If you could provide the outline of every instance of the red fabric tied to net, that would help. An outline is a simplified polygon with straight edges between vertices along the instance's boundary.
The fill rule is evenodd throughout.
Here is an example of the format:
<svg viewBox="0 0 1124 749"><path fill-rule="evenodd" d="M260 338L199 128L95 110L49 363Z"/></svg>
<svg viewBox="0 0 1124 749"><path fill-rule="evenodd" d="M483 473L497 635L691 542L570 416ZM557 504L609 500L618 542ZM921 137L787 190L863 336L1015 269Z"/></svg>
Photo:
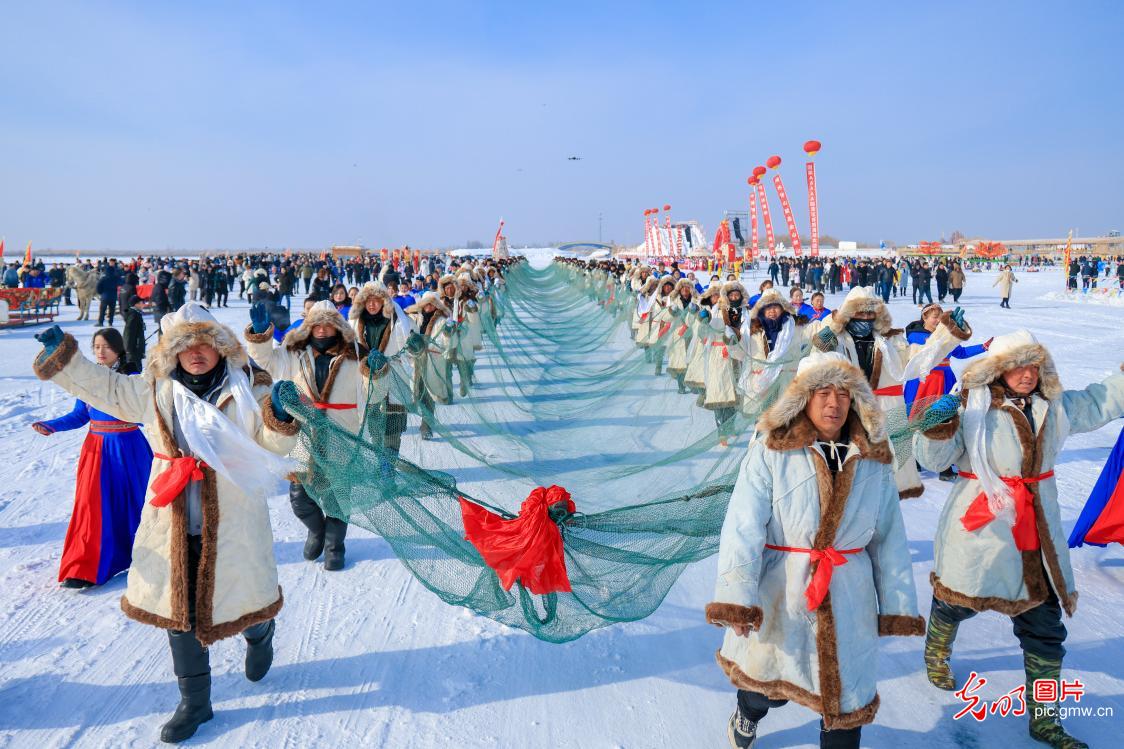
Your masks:
<svg viewBox="0 0 1124 749"><path fill-rule="evenodd" d="M188 483L192 481L199 481L204 478L202 467L207 466L204 462L191 457L171 458L161 454L155 454L156 458L169 461L171 465L169 469L163 472L152 481L151 488L154 495L150 501L153 506L160 507L166 506L176 499L181 494Z"/></svg>
<svg viewBox="0 0 1124 749"><path fill-rule="evenodd" d="M571 587L565 564L561 529L550 514L551 506L565 502L565 510L571 514L577 511L568 491L561 487L554 485L548 488L538 487L523 501L517 518L507 519L461 497L460 502L466 538L479 552L488 566L495 571L504 589L509 590L517 579L531 593L540 595L556 592L571 592Z"/></svg>

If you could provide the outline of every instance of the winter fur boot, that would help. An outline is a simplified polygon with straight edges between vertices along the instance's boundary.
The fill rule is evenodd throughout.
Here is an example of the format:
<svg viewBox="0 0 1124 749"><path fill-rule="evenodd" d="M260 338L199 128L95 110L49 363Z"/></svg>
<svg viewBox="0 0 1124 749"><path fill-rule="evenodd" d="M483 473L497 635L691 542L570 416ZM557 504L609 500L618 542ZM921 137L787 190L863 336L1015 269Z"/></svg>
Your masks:
<svg viewBox="0 0 1124 749"><path fill-rule="evenodd" d="M1026 700L1029 717L1029 735L1034 739L1056 749L1088 749L1088 745L1067 733L1060 722L1056 702L1043 703L1034 701L1034 682L1038 680L1047 680L1055 682L1055 691L1060 691L1061 659L1052 659L1028 652L1024 652L1024 666L1026 677Z"/></svg>
<svg viewBox="0 0 1124 749"><path fill-rule="evenodd" d="M952 652L952 648L958 628L958 623L951 623L931 614L928 620L928 624L924 650L924 660L928 679L936 688L951 691L956 689L955 678L949 664Z"/></svg>
<svg viewBox="0 0 1124 749"><path fill-rule="evenodd" d="M268 673L273 661L273 638L275 630L275 620L271 619L266 622L262 622L244 630L243 634L247 643L247 650L245 660L245 674L247 679L252 682L258 682Z"/></svg>
<svg viewBox="0 0 1124 749"><path fill-rule="evenodd" d="M323 551L325 542L325 521L323 513L310 497L299 482L291 482L289 494L291 506L295 516L307 527L308 533L303 550L303 555L306 560L312 561L318 559Z"/></svg>
<svg viewBox="0 0 1124 749"><path fill-rule="evenodd" d="M193 631L183 632L169 630L169 643L180 693L180 701L172 717L161 728L161 741L168 743L179 743L194 735L199 725L213 718L213 713L210 701L211 681L208 650L200 644Z"/></svg>

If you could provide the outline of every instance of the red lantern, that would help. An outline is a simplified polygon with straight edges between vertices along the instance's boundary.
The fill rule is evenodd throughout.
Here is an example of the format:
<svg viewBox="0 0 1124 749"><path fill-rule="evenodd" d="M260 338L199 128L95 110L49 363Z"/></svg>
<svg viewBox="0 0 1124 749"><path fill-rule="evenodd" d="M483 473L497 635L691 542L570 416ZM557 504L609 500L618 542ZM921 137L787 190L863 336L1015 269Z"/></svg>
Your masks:
<svg viewBox="0 0 1124 749"><path fill-rule="evenodd" d="M766 174L767 170L764 166L758 166L753 169L753 173L754 177L759 178L765 174Z"/></svg>
<svg viewBox="0 0 1124 749"><path fill-rule="evenodd" d="M773 155L768 158L766 162L766 166L770 169L776 169L782 162L781 158L777 155Z"/></svg>
<svg viewBox="0 0 1124 749"><path fill-rule="evenodd" d="M805 152L809 158L814 157L821 149L821 143L816 140L808 140L803 147Z"/></svg>
<svg viewBox="0 0 1124 749"><path fill-rule="evenodd" d="M669 204L665 204L662 209L666 212L671 210L671 206Z"/></svg>

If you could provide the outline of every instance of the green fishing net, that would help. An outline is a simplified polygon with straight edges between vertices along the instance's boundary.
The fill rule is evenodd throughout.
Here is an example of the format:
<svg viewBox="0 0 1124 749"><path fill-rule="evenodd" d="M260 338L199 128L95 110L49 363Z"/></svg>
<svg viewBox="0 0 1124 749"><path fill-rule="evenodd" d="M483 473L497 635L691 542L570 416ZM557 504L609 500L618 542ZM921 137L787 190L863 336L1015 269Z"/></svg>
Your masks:
<svg viewBox="0 0 1124 749"><path fill-rule="evenodd" d="M304 467L297 477L326 513L379 534L419 581L443 600L555 643L569 641L606 624L645 618L657 608L685 566L715 553L730 494L755 420L778 395L781 377L756 401L719 415L699 406L697 392L681 393L675 379L662 371L664 356L636 347L629 327L636 300L628 291L560 264L537 270L521 263L508 270L505 288L479 300L484 342L471 372L451 365L435 367L436 375L447 378L453 402L435 405L414 381L427 350L440 350L441 341L427 339L388 359L369 376L363 425L358 435L342 430L290 387L280 401L302 424L294 456ZM465 534L460 499L513 519L523 499L537 486L560 485L570 492L578 512L558 519L571 591L532 595L519 581L508 591ZM403 404L411 419L400 453L388 447L385 434L390 403ZM435 441L417 440L414 425L423 419L432 429ZM751 361L742 366L783 367L794 361ZM459 396L460 377L473 378L468 397Z"/></svg>

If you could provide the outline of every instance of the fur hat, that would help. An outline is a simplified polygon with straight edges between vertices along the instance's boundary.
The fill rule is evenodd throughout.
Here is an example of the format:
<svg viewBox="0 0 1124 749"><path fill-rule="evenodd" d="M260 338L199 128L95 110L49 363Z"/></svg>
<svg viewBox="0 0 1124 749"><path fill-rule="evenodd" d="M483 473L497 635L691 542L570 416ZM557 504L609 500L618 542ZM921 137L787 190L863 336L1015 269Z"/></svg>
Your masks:
<svg viewBox="0 0 1124 749"><path fill-rule="evenodd" d="M884 302L874 291L873 287L865 287L857 286L849 291L840 307L831 314L828 319L830 328L837 334L841 332L856 313L869 312L875 312L874 323L873 327L875 332L883 335L893 327L890 313Z"/></svg>
<svg viewBox="0 0 1124 749"><path fill-rule="evenodd" d="M720 305L724 308L730 307L729 294L735 291L741 292L741 307L748 301L749 296L743 284L737 281L730 281L722 284L721 289Z"/></svg>
<svg viewBox="0 0 1124 749"><path fill-rule="evenodd" d="M856 414L870 441L875 443L887 440L884 417L865 375L842 355L836 352L814 351L800 361L796 376L776 402L762 415L757 424L758 431L766 434L778 429L787 427L802 414L813 393L821 388L833 385L847 390L851 396L851 411Z"/></svg>
<svg viewBox="0 0 1124 749"><path fill-rule="evenodd" d="M756 320L759 314L764 311L766 307L773 305L779 305L785 312L794 317L796 316L796 311L789 300L785 298L783 294L776 289L770 288L762 292L759 298L753 307L750 313L750 318Z"/></svg>
<svg viewBox="0 0 1124 749"><path fill-rule="evenodd" d="M330 325L339 333L342 342L348 346L355 342L355 332L339 312L333 303L327 300L323 300L315 303L304 317L302 324L291 330L286 334L282 342L283 347L290 350L302 348L311 336L313 328L318 325Z"/></svg>
<svg viewBox="0 0 1124 749"><path fill-rule="evenodd" d="M427 291L414 304L404 310L408 314L421 313L425 305L432 304L438 310L443 313L446 317L450 316L451 312L439 294L433 291Z"/></svg>
<svg viewBox="0 0 1124 749"><path fill-rule="evenodd" d="M1005 335L995 337L989 346L987 353L977 359L965 369L961 379L962 390L966 391L974 388L985 387L1000 379L1003 374L1012 369L1028 365L1038 366L1039 372L1039 391L1047 400L1055 400L1061 397L1063 389L1054 361L1045 347L1036 340L1032 333L1024 329Z"/></svg>
<svg viewBox="0 0 1124 749"><path fill-rule="evenodd" d="M358 319L364 310L367 299L378 298L383 299L383 316L388 318L392 317L393 312L389 305L393 303L389 291L383 284L376 282L367 282L361 287L351 305L349 313L349 319Z"/></svg>
<svg viewBox="0 0 1124 749"><path fill-rule="evenodd" d="M677 284L676 279L675 279L669 275L660 277L657 281L657 287L661 294L665 285L671 285L672 288L667 295L671 295L675 291Z"/></svg>
<svg viewBox="0 0 1124 749"><path fill-rule="evenodd" d="M438 282L438 291L443 293L444 287L448 284L452 284L457 285L457 278L455 274L451 273L446 273L445 275L441 276Z"/></svg>
<svg viewBox="0 0 1124 749"><path fill-rule="evenodd" d="M228 327L217 322L208 310L196 302L188 302L175 312L164 316L161 320L161 338L149 354L146 373L154 378L166 377L176 368L178 355L189 348L201 344L209 345L232 365L238 367L245 366L249 361L248 355L235 333Z"/></svg>
<svg viewBox="0 0 1124 749"><path fill-rule="evenodd" d="M691 299L694 300L698 295L694 282L687 278L680 278L676 283L672 293L676 297L680 296L680 290L683 288L689 288L691 293Z"/></svg>
<svg viewBox="0 0 1124 749"><path fill-rule="evenodd" d="M654 293L657 289L659 285L659 280L654 276L649 276L645 281L639 292L640 294L647 295Z"/></svg>

